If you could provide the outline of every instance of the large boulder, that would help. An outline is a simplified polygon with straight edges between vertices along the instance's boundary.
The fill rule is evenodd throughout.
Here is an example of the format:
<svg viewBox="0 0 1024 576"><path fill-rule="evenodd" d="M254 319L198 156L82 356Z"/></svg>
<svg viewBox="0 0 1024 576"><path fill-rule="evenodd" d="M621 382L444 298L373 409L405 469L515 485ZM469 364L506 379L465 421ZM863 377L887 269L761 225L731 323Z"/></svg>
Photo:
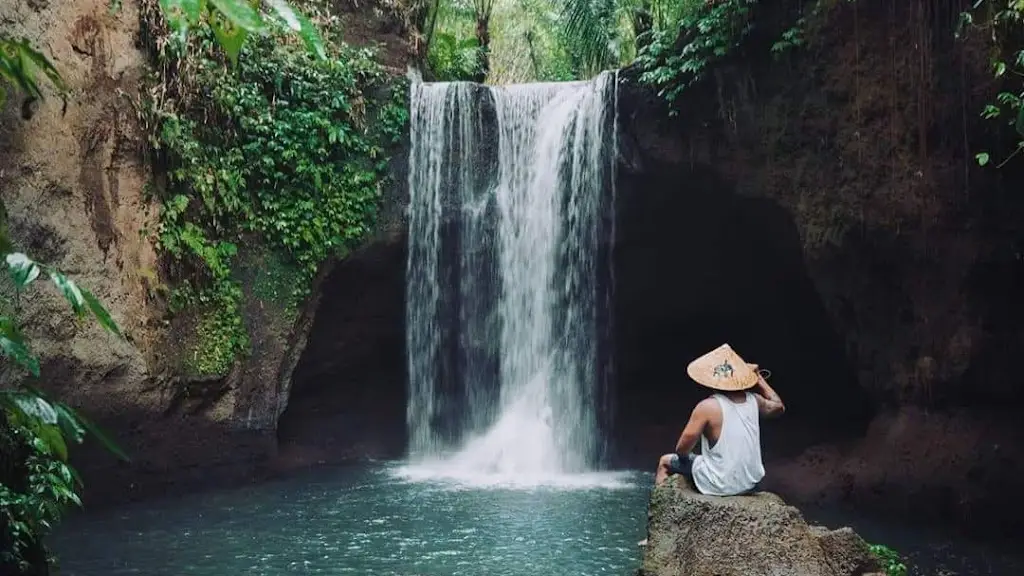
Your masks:
<svg viewBox="0 0 1024 576"><path fill-rule="evenodd" d="M833 530L808 525L799 511L774 494L762 491L748 496L715 497L698 494L682 476L673 476L653 491L648 512L648 539L638 576L856 576L881 575L883 570L865 542L849 528Z"/></svg>

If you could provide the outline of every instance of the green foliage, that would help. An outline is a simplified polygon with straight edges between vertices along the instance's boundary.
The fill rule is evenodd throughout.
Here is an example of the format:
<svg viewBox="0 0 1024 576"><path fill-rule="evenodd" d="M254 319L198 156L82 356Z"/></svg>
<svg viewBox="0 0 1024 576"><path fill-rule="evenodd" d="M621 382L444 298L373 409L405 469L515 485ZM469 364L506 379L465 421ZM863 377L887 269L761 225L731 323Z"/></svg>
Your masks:
<svg viewBox="0 0 1024 576"><path fill-rule="evenodd" d="M640 80L657 88L659 92L671 105L685 89L701 79L711 65L725 56L738 45L751 29L751 9L757 0L722 0L712 3L691 0L688 10L684 11L676 28L652 29L648 38L643 39L643 47L636 61L643 70Z"/></svg>
<svg viewBox="0 0 1024 576"><path fill-rule="evenodd" d="M17 566L19 571L26 572L32 568L26 557L27 549L33 544L40 544L42 538L60 521L63 511L70 505L82 505L77 493L79 485L70 466L66 462L54 458L49 454L42 451L35 445L39 438L26 429L16 426L6 431L14 442L32 446L32 453L23 461L25 488L19 491L0 482L0 520L5 531L0 536L0 540L10 543L8 548L0 552L0 566Z"/></svg>
<svg viewBox="0 0 1024 576"><path fill-rule="evenodd" d="M63 99L67 92L67 87L59 73L49 60L31 46L27 39L16 39L0 36L0 108L5 104L7 97L7 89L5 83L18 89L26 95L29 101L40 100L44 97L40 84L40 75L47 80Z"/></svg>
<svg viewBox="0 0 1024 576"><path fill-rule="evenodd" d="M117 336L121 336L120 331L106 310L91 292L81 287L58 270L33 260L22 252L6 253L5 260L12 280L18 295L45 272L59 292L68 302L77 316L82 317L88 314L94 316L100 325ZM25 346L25 342L15 325L13 319L6 317L0 317L0 326L3 326L3 337L11 341L16 348ZM8 355L34 376L39 376L38 362L20 355Z"/></svg>
<svg viewBox="0 0 1024 576"><path fill-rule="evenodd" d="M0 556L0 566L15 566L24 571L30 567L25 555L29 547L42 548L42 539L60 519L66 506L82 504L77 492L81 485L78 475L68 463L68 445L81 443L89 433L118 457L128 461L127 455L100 429L68 405L52 399L33 386L23 383L19 388L0 390L0 454L7 465L0 473L0 541L6 545ZM10 252L5 229L0 228L0 244L4 245L5 261L16 298L20 302L23 292L45 274L77 316L91 315L106 330L120 338L121 333L109 313L89 290L81 287L58 270L33 260L21 252ZM40 361L31 353L29 344L13 316L3 314L0 318L0 350L5 357L33 377L40 377Z"/></svg>
<svg viewBox="0 0 1024 576"><path fill-rule="evenodd" d="M604 69L615 67L631 60L634 55L634 42L633 12L639 8L634 2L619 0L565 0L561 13L561 30L572 67L579 75L587 77L592 76Z"/></svg>
<svg viewBox="0 0 1024 576"><path fill-rule="evenodd" d="M688 83L684 76L701 71L709 61L720 56L722 49L732 48L747 30L747 8L757 0L722 0L714 2L703 0L494 0L488 25L491 33L488 82L500 83L590 78L602 70L626 65L638 58L647 60L648 82L658 85L667 96L679 85ZM452 66L461 60L453 47L478 35L478 3L465 0L434 0L430 13L438 15L426 37L430 39L429 64L440 79L465 79L466 68ZM801 29L795 26L780 41L777 51L802 44ZM681 35L690 38L688 45L678 45Z"/></svg>
<svg viewBox="0 0 1024 576"><path fill-rule="evenodd" d="M537 81L563 81L574 80L584 75L575 69L570 47L571 43L564 30L564 8L559 6L561 0L517 0L497 2L491 23L492 41L489 82L502 83Z"/></svg>
<svg viewBox="0 0 1024 576"><path fill-rule="evenodd" d="M480 48L478 40L472 36L459 39L453 34L445 32L440 32L435 34L428 53L428 61L438 80L449 81L470 81L480 72Z"/></svg>
<svg viewBox="0 0 1024 576"><path fill-rule="evenodd" d="M48 561L43 539L57 523L68 505L82 505L78 493L82 481L68 461L68 443L80 444L88 433L119 458L128 460L127 455L99 428L69 406L51 399L38 389L23 382L17 389L0 389L0 491L0 569L26 572L39 568L35 563ZM0 202L0 254L4 259L15 294L15 312L24 292L44 274L78 317L91 316L106 330L121 338L121 332L109 313L96 297L57 269L35 261L24 253L14 252L7 234L6 211ZM0 36L0 108L5 104L10 85L26 94L26 104L44 98L39 77L45 78L64 101L68 89L56 68L44 55L32 48L27 40ZM40 364L13 314L0 314L0 354L34 379L40 377ZM31 556L30 550L42 553Z"/></svg>
<svg viewBox="0 0 1024 576"><path fill-rule="evenodd" d="M437 80L463 80L478 79L480 71L487 72L487 82L502 83L573 80L588 73L574 68L573 39L565 35L566 6L564 0L496 0L484 4L467 0L434 0L430 5L430 16L425 36L428 40L427 61ZM478 37L478 14L489 13L486 23L489 45L485 59Z"/></svg>
<svg viewBox="0 0 1024 576"><path fill-rule="evenodd" d="M204 119L170 113L164 116L157 142L175 159L169 176L179 192L168 200L160 234L161 245L176 257L185 249L205 262L215 280L226 278L235 248L229 241L208 239L205 230L228 235L253 231L290 250L310 278L321 261L336 247L350 245L367 231L379 193L377 184L387 168L383 147L397 139L395 119L402 116L392 108L369 110L364 93L383 84L385 78L367 50L347 50L336 58L317 62L301 52L257 42L249 49L258 53L240 63L237 74L228 74L213 60L205 60L199 81L209 90ZM376 135L370 126L374 113L393 122Z"/></svg>
<svg viewBox="0 0 1024 576"><path fill-rule="evenodd" d="M1004 123L1012 128L1018 138L1015 147L996 167L1001 167L1024 150L1024 0L1001 0L997 2L976 0L971 11L962 12L957 36L962 36L971 28L979 28L991 37L994 45L990 61L993 76L1001 86L994 102L987 103L980 114L985 119ZM988 165L991 159L991 152L983 151L974 155L980 167Z"/></svg>
<svg viewBox="0 0 1024 576"><path fill-rule="evenodd" d="M297 316L302 299L295 289L294 279L302 276L298 266L287 254L280 250L257 250L236 262L236 276L242 277L253 296L261 301L278 303L291 320Z"/></svg>
<svg viewBox="0 0 1024 576"><path fill-rule="evenodd" d="M250 343L241 316L242 292L238 283L227 276L204 289L197 289L188 281L172 293L172 311L192 310L194 314L193 338L184 344L183 356L185 372L193 377L223 376L228 373L236 358L248 352Z"/></svg>
<svg viewBox="0 0 1024 576"><path fill-rule="evenodd" d="M224 374L237 356L249 348L241 316L241 290L231 271L240 238L251 235L294 260L298 273L285 278L292 298L304 296L318 267L328 256L356 245L373 226L381 186L388 176L387 149L399 141L408 120L404 81L396 83L382 71L371 50L329 45L331 56L322 59L269 37L252 37L241 50L242 57L230 68L214 53L215 40L209 31L192 33L191 43L164 56L189 66L195 91L176 101L153 102L152 143L166 157L170 185L164 194L158 244L178 265L178 278L186 283L177 293L178 310L194 304L198 313L197 339L186 355L191 371L204 375Z"/></svg>
<svg viewBox="0 0 1024 576"><path fill-rule="evenodd" d="M800 17L795 25L784 31L780 39L773 44L771 51L773 54L780 55L788 50L800 47L805 44L804 33L804 27L806 24L806 18Z"/></svg>
<svg viewBox="0 0 1024 576"><path fill-rule="evenodd" d="M899 554L894 550L884 545L874 544L870 546L871 552L878 558L882 565L887 576L907 576L908 572L908 568L903 562Z"/></svg>
<svg viewBox="0 0 1024 576"><path fill-rule="evenodd" d="M184 41L190 28L208 26L213 32L228 56L234 63L246 39L253 34L266 35L279 30L296 34L302 40L309 52L319 58L326 58L323 41L319 33L306 16L283 0L267 0L269 11L265 14L255 7L260 4L244 0L159 0L160 7L180 40ZM16 39L0 35L0 108L4 105L8 96L8 85L15 87L25 94L29 102L44 99L40 84L40 75L48 81L64 100L68 89L62 77L47 57L33 48L26 38ZM120 10L120 0L110 0L111 12Z"/></svg>
<svg viewBox="0 0 1024 576"><path fill-rule="evenodd" d="M174 30L179 41L185 44L190 29L207 25L231 61L237 64L238 57L248 38L255 35L266 35L283 31L294 33L302 40L311 54L320 59L326 58L325 48L319 33L307 17L283 0L269 0L265 3L246 0L158 0L170 27ZM264 4L270 10L264 13L260 8Z"/></svg>

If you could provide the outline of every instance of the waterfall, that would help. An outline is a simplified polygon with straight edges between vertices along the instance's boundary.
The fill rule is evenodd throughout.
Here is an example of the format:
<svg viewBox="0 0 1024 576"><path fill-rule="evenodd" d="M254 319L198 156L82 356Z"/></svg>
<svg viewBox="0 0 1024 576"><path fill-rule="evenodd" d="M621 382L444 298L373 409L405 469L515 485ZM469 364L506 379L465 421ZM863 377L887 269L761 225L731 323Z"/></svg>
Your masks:
<svg viewBox="0 0 1024 576"><path fill-rule="evenodd" d="M440 461L451 467L512 475L582 472L598 466L601 452L599 425L607 375L607 334L610 276L608 245L612 231L615 77L606 72L592 81L488 87L469 83L414 83L411 89L411 146L409 170L409 256L407 272L407 351L408 355L410 456L414 461Z"/></svg>

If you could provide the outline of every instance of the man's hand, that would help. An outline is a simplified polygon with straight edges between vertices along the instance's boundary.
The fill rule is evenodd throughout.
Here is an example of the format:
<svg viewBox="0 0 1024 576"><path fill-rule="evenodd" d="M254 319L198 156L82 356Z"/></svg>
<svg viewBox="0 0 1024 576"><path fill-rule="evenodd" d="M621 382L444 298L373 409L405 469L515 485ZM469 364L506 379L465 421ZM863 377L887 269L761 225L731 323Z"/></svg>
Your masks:
<svg viewBox="0 0 1024 576"><path fill-rule="evenodd" d="M753 391L753 393L757 402L760 414L766 417L770 417L782 415L785 411L785 407L781 398L760 374L758 374L758 382Z"/></svg>

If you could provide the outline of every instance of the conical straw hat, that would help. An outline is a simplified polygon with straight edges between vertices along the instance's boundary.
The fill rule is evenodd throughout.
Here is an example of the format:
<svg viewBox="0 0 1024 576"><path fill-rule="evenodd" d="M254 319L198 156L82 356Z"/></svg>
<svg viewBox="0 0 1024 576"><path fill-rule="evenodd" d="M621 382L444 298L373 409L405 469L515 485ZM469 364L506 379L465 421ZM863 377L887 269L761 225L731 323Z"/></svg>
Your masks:
<svg viewBox="0 0 1024 576"><path fill-rule="evenodd" d="M722 391L737 391L749 389L758 383L757 365L746 363L728 344L724 344L718 348L692 361L687 368L688 375L696 382L709 388Z"/></svg>

